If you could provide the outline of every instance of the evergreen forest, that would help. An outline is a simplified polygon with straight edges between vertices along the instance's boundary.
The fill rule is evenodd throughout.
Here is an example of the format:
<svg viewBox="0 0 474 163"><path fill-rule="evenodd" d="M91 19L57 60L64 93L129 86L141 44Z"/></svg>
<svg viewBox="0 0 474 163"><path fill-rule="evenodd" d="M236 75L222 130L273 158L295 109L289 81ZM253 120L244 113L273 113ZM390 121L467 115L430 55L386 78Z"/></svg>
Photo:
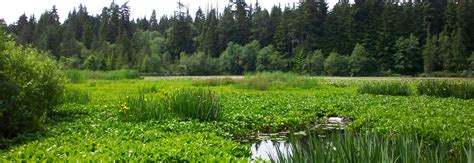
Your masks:
<svg viewBox="0 0 474 163"><path fill-rule="evenodd" d="M415 75L435 73L449 73L467 76L472 75L474 70L474 0L411 0L400 2L396 0L356 0L350 3L346 0L341 0L330 10L326 2L309 0L295 5L286 5L276 4L269 11L258 4L237 3L220 11L216 9L199 9L196 13L180 12L167 16L158 16L154 10L150 17L131 19L131 7L127 4L117 4L113 2L108 6L103 8L101 14L91 15L86 6L80 5L71 11L64 22L60 22L56 6L40 15L23 15L13 24L0 23L17 43L36 48L49 53L58 63L64 69L99 70L103 71L125 69L137 70L144 74L158 75L238 75L254 72L279 71L313 75L346 76L376 76L396 74L407 75Z"/></svg>

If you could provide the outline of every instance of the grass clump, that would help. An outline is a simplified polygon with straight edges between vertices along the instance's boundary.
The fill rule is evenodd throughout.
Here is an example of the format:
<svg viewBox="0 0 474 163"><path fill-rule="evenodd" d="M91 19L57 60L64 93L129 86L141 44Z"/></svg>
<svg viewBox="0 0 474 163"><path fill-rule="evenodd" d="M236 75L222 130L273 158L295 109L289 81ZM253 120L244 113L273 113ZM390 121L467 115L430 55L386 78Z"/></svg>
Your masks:
<svg viewBox="0 0 474 163"><path fill-rule="evenodd" d="M72 84L73 83L82 83L88 80L113 80L132 79L136 79L140 77L140 75L138 71L134 70L127 70L105 71L99 71L79 70L69 70L65 71L66 76Z"/></svg>
<svg viewBox="0 0 474 163"><path fill-rule="evenodd" d="M142 94L138 96L132 97L127 97L123 100L120 101L119 112L119 116L122 120L127 121L138 121L155 120L160 121L168 118L169 112L167 105L162 101L158 98L151 96L146 96Z"/></svg>
<svg viewBox="0 0 474 163"><path fill-rule="evenodd" d="M159 89L155 86L157 85L152 85L154 86L146 86L139 89L139 94L149 94L158 93L159 91Z"/></svg>
<svg viewBox="0 0 474 163"><path fill-rule="evenodd" d="M473 144L469 143L463 148L458 149L454 145L441 142L429 143L425 142L414 135L383 135L371 133L360 135L346 133L344 134L331 134L324 138L318 137L318 134L311 134L308 139L302 140L294 138L290 140L291 145L284 152L277 147L277 156L272 158L272 162L428 162L469 162L473 156Z"/></svg>
<svg viewBox="0 0 474 163"><path fill-rule="evenodd" d="M177 115L181 117L188 118L198 119L204 121L218 120L220 117L221 105L216 94L210 90L198 89L182 89L168 95L165 100L169 104L169 108Z"/></svg>
<svg viewBox="0 0 474 163"><path fill-rule="evenodd" d="M90 99L90 97L89 93L81 91L76 89L71 89L73 90L67 90L65 91L63 96L62 101L63 104L72 103L81 104L85 104L89 103Z"/></svg>
<svg viewBox="0 0 474 163"><path fill-rule="evenodd" d="M386 81L384 82L370 82L362 84L358 89L358 92L362 94L386 95L399 96L407 96L411 95L411 92L410 85L407 83L395 81Z"/></svg>
<svg viewBox="0 0 474 163"><path fill-rule="evenodd" d="M235 82L237 82L230 78L221 78L223 79L210 78L212 79L198 80L193 83L194 86L223 86L228 85L235 84Z"/></svg>
<svg viewBox="0 0 474 163"><path fill-rule="evenodd" d="M459 80L455 81L441 80L423 80L418 83L417 88L417 92L419 95L423 95L439 97L445 98L448 97L454 97L462 99L473 99L474 97L474 82L470 81L463 81Z"/></svg>
<svg viewBox="0 0 474 163"><path fill-rule="evenodd" d="M119 115L123 121L128 121L163 120L172 115L174 115L185 118L197 119L203 121L207 121L218 120L220 117L221 106L217 97L212 91L200 89L192 90L194 89L182 89L172 93L166 92L159 97L157 97L150 95L149 96L142 94L135 97L128 97L121 101L119 108Z"/></svg>
<svg viewBox="0 0 474 163"><path fill-rule="evenodd" d="M261 90L278 89L295 88L308 89L318 87L321 85L319 80L312 79L292 73L274 72L270 73L265 71L264 73L259 73L251 75L247 75L244 80L238 83L238 87L245 89Z"/></svg>

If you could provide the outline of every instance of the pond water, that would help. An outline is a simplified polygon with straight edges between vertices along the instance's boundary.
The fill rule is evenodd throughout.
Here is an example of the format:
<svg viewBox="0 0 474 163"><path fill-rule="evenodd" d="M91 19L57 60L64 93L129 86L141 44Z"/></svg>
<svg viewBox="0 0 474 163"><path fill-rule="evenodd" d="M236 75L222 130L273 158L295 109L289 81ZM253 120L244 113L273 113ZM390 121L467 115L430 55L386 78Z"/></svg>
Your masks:
<svg viewBox="0 0 474 163"><path fill-rule="evenodd" d="M286 156L291 155L291 150L292 144L289 140L289 138L297 139L303 142L308 141L308 135L316 135L323 140L327 135L332 134L345 134L345 124L351 120L344 118L332 117L328 119L328 124L318 125L312 127L306 131L293 132L273 133L260 134L253 138L251 149L252 155L252 159L257 159L270 160L272 159L276 160L279 152L281 152L281 155Z"/></svg>
<svg viewBox="0 0 474 163"><path fill-rule="evenodd" d="M296 132L283 135L279 135L278 137L272 137L262 136L253 141L251 148L252 155L252 159L257 159L259 158L265 160L277 160L278 156L278 152L281 152L281 156L286 156L291 155L291 149L293 145L291 141L289 141L290 138L299 140L301 142L305 142L310 141L308 135L313 135L317 136L320 140L324 140L328 135L333 134L341 134L341 135L345 134L345 130L328 130L309 130L308 132L304 131Z"/></svg>
<svg viewBox="0 0 474 163"><path fill-rule="evenodd" d="M252 159L256 159L260 158L264 160L270 160L271 158L276 159L278 152L277 154L277 150L282 151L284 156L288 156L289 155L288 151L290 151L287 149L291 148L291 144L284 141L268 140L265 140L252 144L251 150L252 154Z"/></svg>

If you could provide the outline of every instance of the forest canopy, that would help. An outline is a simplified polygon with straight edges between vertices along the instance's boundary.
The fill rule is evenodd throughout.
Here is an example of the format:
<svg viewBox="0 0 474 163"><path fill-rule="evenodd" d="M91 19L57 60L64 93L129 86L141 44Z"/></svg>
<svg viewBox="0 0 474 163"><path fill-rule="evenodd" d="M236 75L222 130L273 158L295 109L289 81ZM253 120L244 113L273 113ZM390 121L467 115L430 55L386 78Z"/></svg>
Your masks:
<svg viewBox="0 0 474 163"><path fill-rule="evenodd" d="M412 0L400 2L389 0L357 0L353 3L342 0L329 11L327 2L309 0L294 6L275 6L268 10L257 4L238 3L220 12L215 9L204 10L200 9L193 15L186 12L173 15L159 17L154 10L150 17L131 19L130 14L131 10L127 3L120 5L113 2L108 6L103 8L101 14L90 15L86 6L80 5L71 11L63 23L61 23L55 6L37 17L22 15L15 24L5 25L1 23L18 43L31 46L50 53L64 69L113 70L122 69L136 69L143 73L158 75L212 75L229 74L238 75L249 72L262 71L289 71L313 75L341 75L362 76L392 73L408 75L437 72L462 73L471 73L474 69L474 14L474 2L470 0Z"/></svg>

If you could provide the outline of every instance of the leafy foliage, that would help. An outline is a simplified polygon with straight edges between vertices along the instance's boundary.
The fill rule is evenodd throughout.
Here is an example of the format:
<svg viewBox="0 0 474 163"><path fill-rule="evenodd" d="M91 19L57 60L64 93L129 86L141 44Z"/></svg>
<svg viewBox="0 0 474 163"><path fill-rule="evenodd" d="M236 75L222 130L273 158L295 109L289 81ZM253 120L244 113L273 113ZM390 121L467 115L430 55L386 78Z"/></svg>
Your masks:
<svg viewBox="0 0 474 163"><path fill-rule="evenodd" d="M395 66L394 66L398 73L401 73L406 74L412 72L416 72L420 70L422 68L418 66L421 65L422 60L421 53L419 46L418 40L414 35L410 35L410 36L411 37L407 38L402 37L397 40L395 46L397 50L395 51L397 51L394 55Z"/></svg>
<svg viewBox="0 0 474 163"><path fill-rule="evenodd" d="M356 44L351 56L349 58L350 72L351 76L366 76L372 74L374 70L373 64L370 58L368 57L370 56L363 45L359 44Z"/></svg>
<svg viewBox="0 0 474 163"><path fill-rule="evenodd" d="M1 121L0 130L0 136L12 137L22 132L29 131L36 131L42 128L45 122L46 114L52 111L59 102L64 89L64 80L63 73L56 67L56 63L47 55L31 48L26 48L19 46L14 46L14 42L8 40L8 37L0 32L0 39L7 41L1 43L0 50L0 87L1 91L0 100L0 117Z"/></svg>
<svg viewBox="0 0 474 163"><path fill-rule="evenodd" d="M324 67L327 75L336 76L347 76L349 73L349 67L350 69L349 63L350 61L348 57L344 56L342 56L334 52L332 52L326 59L324 63Z"/></svg>
<svg viewBox="0 0 474 163"><path fill-rule="evenodd" d="M324 62L325 60L323 52L321 50L317 50L312 53L313 54L308 55L302 68L303 68L303 70L306 74L315 75L322 75L324 72Z"/></svg>
<svg viewBox="0 0 474 163"><path fill-rule="evenodd" d="M366 1L357 1L352 4L344 0L338 3L329 11L328 3L308 1L294 7L288 6L274 6L270 12L258 4L239 3L225 8L221 14L218 9L198 10L194 19L188 13L182 12L176 15L157 18L156 11L152 11L150 18L131 19L130 6L126 3L120 6L114 2L104 8L99 16L91 15L85 6L81 5L75 10L71 11L63 23L59 22L58 9L54 6L40 16L38 20L33 16L29 17L23 14L19 17L18 21L8 26L8 30L20 43L31 45L42 50L51 52L64 68L71 69L107 70L134 69L153 75L228 74L238 75L251 72L280 71L289 71L318 75L313 68L320 70L320 64L312 63L321 60L321 56L310 54L320 49L323 53L335 52L343 56L352 55L348 59L351 65L345 73L332 74L333 70L324 70L328 75L361 76L374 75L389 72L411 75L441 71L462 72L469 69L468 54L474 50L473 31L470 27L474 26L472 7L474 3L470 1L455 2L444 0L440 1L410 1L401 3ZM193 57L202 58L201 53L210 58L221 58L213 64L225 68L221 71L192 73L184 72L197 63L186 60ZM188 54L186 59L181 63L182 53ZM259 46L272 48L264 49L262 53ZM235 50L237 44L241 50Z"/></svg>

